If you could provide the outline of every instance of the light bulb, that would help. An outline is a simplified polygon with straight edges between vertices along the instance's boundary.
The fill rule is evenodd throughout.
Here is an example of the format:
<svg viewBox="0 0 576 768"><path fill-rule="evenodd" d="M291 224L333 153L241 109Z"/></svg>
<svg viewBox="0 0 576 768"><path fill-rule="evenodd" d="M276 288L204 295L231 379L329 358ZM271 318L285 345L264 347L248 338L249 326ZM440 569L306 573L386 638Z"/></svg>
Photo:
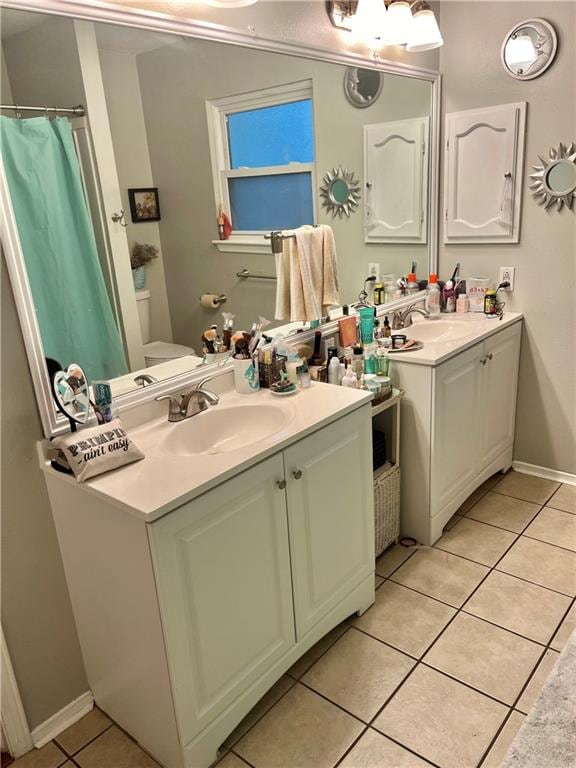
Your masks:
<svg viewBox="0 0 576 768"><path fill-rule="evenodd" d="M529 36L520 34L512 36L506 46L505 55L507 65L522 65L527 66L533 63L537 57L537 53L533 41Z"/></svg>
<svg viewBox="0 0 576 768"><path fill-rule="evenodd" d="M359 0L357 10L352 21L352 27L353 31L357 36L369 41L375 39L380 38L387 24L387 15L384 0Z"/></svg>
<svg viewBox="0 0 576 768"><path fill-rule="evenodd" d="M435 16L428 3L420 3L418 10L414 13L411 33L406 46L407 51L423 51L430 50L442 46L444 42Z"/></svg>
<svg viewBox="0 0 576 768"><path fill-rule="evenodd" d="M413 20L412 14L409 3L404 0L393 0L388 7L387 16L387 25L381 36L382 43L398 45L405 44L410 39L412 30Z"/></svg>

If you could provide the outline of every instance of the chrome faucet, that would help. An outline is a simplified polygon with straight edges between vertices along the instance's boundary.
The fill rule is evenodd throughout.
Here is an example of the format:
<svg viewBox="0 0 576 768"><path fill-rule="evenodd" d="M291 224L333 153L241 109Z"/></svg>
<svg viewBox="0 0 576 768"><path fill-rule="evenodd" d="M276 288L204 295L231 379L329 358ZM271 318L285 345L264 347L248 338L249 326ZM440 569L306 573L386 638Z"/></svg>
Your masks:
<svg viewBox="0 0 576 768"><path fill-rule="evenodd" d="M158 379L152 375L148 374L139 374L134 378L134 382L139 386L145 387L146 386L158 382Z"/></svg>
<svg viewBox="0 0 576 768"><path fill-rule="evenodd" d="M404 312L398 310L393 313L392 326L393 331L408 327L412 324L411 314L415 312L420 314L427 318L430 318L430 313L424 308L414 305L410 305Z"/></svg>
<svg viewBox="0 0 576 768"><path fill-rule="evenodd" d="M220 399L218 395L210 391L202 389L203 381L198 387L182 395L180 399L171 395L167 395L156 398L157 401L169 400L168 419L169 422L178 422L194 416L208 409L208 404L213 405L217 405Z"/></svg>

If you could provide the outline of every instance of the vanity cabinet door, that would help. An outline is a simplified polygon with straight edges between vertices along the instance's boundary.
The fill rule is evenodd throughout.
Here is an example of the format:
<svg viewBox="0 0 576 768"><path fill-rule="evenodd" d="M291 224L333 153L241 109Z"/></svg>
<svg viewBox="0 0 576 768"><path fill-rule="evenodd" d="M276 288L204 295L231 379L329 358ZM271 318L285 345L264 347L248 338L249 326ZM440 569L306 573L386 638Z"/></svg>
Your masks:
<svg viewBox="0 0 576 768"><path fill-rule="evenodd" d="M277 485L284 477L282 457L277 455L259 464L165 516L150 526L150 536L173 690L182 744L188 743L196 733L211 722L293 646L295 639L285 492Z"/></svg>
<svg viewBox="0 0 576 768"><path fill-rule="evenodd" d="M484 343L484 364L482 368L482 409L483 416L480 464L482 468L487 465L508 447L512 445L514 438L515 416L521 329L521 323L517 324L488 338Z"/></svg>
<svg viewBox="0 0 576 768"><path fill-rule="evenodd" d="M435 516L461 491L471 482L477 473L482 420L487 416L480 411L481 395L483 344L478 344L435 368L433 383L431 488L431 517ZM408 466L403 472L410 471ZM419 482L416 476L413 482Z"/></svg>
<svg viewBox="0 0 576 768"><path fill-rule="evenodd" d="M301 638L365 578L374 572L374 528L370 407L366 406L297 443L284 452L287 493L297 638Z"/></svg>

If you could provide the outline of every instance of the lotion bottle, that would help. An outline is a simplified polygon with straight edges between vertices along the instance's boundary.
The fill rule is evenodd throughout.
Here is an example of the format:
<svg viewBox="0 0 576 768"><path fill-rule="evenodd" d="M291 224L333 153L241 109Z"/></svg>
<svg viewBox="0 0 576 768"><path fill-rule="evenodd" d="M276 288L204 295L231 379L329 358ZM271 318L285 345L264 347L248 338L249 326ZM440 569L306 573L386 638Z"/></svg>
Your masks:
<svg viewBox="0 0 576 768"><path fill-rule="evenodd" d="M440 314L441 308L441 296L438 284L438 278L437 274L430 274L426 298L426 308L430 315L435 315Z"/></svg>

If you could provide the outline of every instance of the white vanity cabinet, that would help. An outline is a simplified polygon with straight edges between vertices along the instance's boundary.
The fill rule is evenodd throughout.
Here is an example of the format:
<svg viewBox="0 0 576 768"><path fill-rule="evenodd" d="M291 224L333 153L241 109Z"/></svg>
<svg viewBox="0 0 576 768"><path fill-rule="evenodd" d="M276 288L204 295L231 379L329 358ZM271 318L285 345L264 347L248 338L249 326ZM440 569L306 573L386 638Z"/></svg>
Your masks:
<svg viewBox="0 0 576 768"><path fill-rule="evenodd" d="M467 348L434 367L395 362L396 376L399 384L405 391L401 447L404 470L402 480L402 533L426 544L432 544L441 536L443 527L466 498L486 479L497 471L508 469L512 462L521 326L519 321L494 333L484 340Z"/></svg>
<svg viewBox="0 0 576 768"><path fill-rule="evenodd" d="M374 600L374 548L370 404L363 400L358 408L295 441L176 508L149 522L119 509L76 482L46 468L46 477L89 683L97 703L167 768L207 768L215 760L218 747L261 697L302 654L348 615L366 610Z"/></svg>

